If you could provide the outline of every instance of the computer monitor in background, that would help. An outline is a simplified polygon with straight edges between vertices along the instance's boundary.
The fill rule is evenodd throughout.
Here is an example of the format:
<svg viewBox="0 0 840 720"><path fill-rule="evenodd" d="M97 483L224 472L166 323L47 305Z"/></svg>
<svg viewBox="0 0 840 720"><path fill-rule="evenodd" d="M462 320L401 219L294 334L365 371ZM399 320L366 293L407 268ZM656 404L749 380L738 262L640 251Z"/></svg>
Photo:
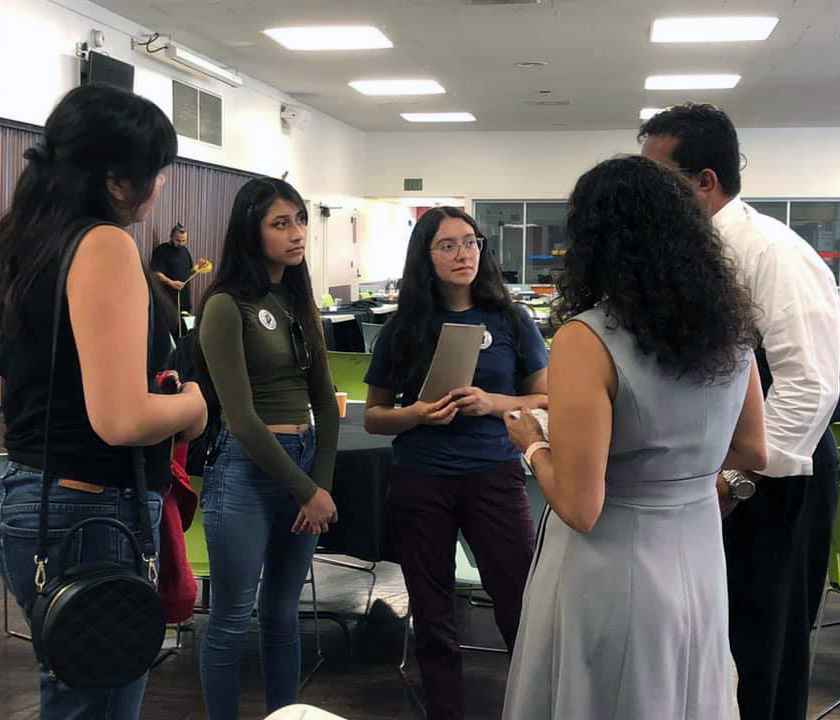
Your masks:
<svg viewBox="0 0 840 720"><path fill-rule="evenodd" d="M347 285L329 286L329 293L338 305L348 305L351 301L351 285Z"/></svg>
<svg viewBox="0 0 840 720"><path fill-rule="evenodd" d="M81 63L81 85L86 85L92 83L103 83L112 85L128 91L133 92L134 80L134 66L98 52L90 51L87 56Z"/></svg>

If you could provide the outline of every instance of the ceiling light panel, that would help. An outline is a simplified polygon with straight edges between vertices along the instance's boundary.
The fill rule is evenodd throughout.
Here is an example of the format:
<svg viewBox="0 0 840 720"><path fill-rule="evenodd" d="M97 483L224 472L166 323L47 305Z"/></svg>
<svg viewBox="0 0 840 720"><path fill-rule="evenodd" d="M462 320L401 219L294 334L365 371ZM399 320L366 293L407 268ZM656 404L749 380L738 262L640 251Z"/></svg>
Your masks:
<svg viewBox="0 0 840 720"><path fill-rule="evenodd" d="M476 118L472 113L466 112L442 112L438 113L402 113L401 117L408 122L419 123L456 122L475 122Z"/></svg>
<svg viewBox="0 0 840 720"><path fill-rule="evenodd" d="M779 21L778 17L694 17L657 19L652 23L650 41L656 43L746 42L766 40L774 30Z"/></svg>
<svg viewBox="0 0 840 720"><path fill-rule="evenodd" d="M742 76L735 74L697 74L695 75L657 75L646 78L645 89L650 90L688 90L711 89L733 89L740 81Z"/></svg>
<svg viewBox="0 0 840 720"><path fill-rule="evenodd" d="M362 80L350 82L349 86L361 94L372 96L400 96L444 94L446 90L437 81L430 79L384 79L382 80Z"/></svg>
<svg viewBox="0 0 840 720"><path fill-rule="evenodd" d="M378 28L371 26L313 26L309 27L282 27L266 29L263 33L287 49L297 51L339 51L381 49L393 48L393 43Z"/></svg>

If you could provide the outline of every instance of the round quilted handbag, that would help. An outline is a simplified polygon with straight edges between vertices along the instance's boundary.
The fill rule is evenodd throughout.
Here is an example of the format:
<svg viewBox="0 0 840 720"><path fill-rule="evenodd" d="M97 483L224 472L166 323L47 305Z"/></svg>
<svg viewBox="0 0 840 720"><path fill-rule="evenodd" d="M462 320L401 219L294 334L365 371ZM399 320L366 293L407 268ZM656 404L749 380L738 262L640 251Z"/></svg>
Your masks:
<svg viewBox="0 0 840 720"><path fill-rule="evenodd" d="M33 641L36 654L47 671L69 686L77 688L105 688L122 686L142 676L156 659L164 639L165 625L162 605L154 581L153 565L145 562L136 539L124 523L111 518L89 518L74 525L64 539L60 549L58 574L38 592L31 615ZM75 533L92 524L105 524L113 526L129 539L134 558L130 565L113 562L88 563L70 568L66 567L68 551Z"/></svg>

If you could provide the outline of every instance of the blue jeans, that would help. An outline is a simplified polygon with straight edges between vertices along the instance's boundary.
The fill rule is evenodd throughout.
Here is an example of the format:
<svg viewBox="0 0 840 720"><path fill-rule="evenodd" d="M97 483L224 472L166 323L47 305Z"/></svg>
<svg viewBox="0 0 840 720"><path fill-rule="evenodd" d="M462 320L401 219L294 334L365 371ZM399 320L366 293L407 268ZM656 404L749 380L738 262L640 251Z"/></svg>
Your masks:
<svg viewBox="0 0 840 720"><path fill-rule="evenodd" d="M296 701L300 673L299 598L308 573L317 539L314 535L294 535L290 531L301 507L280 478L268 477L250 458L240 444L226 429L220 438L220 452L213 466L206 469L201 500L210 564L211 586L211 607L207 633L201 652L201 677L209 720L235 720L238 716L240 689L240 659L259 587L259 625L267 713ZM278 441L296 464L307 473L311 472L315 451L315 432L311 429L302 435L276 435Z"/></svg>
<svg viewBox="0 0 840 720"><path fill-rule="evenodd" d="M41 475L39 471L10 463L0 482L0 570L6 585L28 617L35 595L33 557L36 551L40 509ZM147 677L143 677L123 687L111 689L73 689L53 679L41 671L41 720L135 720L139 718ZM93 516L119 519L134 531L138 528L135 491L107 488L98 495L60 487L54 480L49 493L49 541L47 575L51 579L58 563L57 554L58 547L70 527L78 521ZM121 561L134 558L127 539L114 528L93 526L77 533L68 559L69 563L115 559ZM148 492L148 503L156 545L159 541L162 500L158 493Z"/></svg>

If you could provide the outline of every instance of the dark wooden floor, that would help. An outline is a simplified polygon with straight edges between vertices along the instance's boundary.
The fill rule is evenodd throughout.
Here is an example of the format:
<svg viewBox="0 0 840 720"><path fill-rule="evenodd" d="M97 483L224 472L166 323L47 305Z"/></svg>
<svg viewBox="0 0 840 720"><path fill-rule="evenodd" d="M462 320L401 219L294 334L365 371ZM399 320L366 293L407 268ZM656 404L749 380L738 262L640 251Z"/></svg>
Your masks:
<svg viewBox="0 0 840 720"><path fill-rule="evenodd" d="M371 579L368 574L315 563L320 612L334 613L344 620L350 633L350 645L338 623L322 617L320 623L323 651L326 661L303 691L299 700L354 720L412 720L423 717L413 703L397 670L401 655L407 598L399 567L388 563L378 565L372 612L364 619ZM145 720L197 720L205 718L199 679L197 646L206 628L206 616L196 616L193 631L184 634L183 649L152 672L141 717ZM38 717L36 667L29 643L0 635L0 720L30 720ZM508 659L503 655L468 653L465 660L466 692L470 718L492 719L500 714ZM241 720L265 718L256 629L255 624L243 659ZM502 641L493 623L492 610L470 607L466 600L459 601L459 624L467 641L502 646ZM303 620L304 674L316 663L313 621ZM11 627L21 630L26 629L17 607L12 607ZM304 587L301 609L311 608L311 591ZM415 662L411 656L409 670L416 688L420 691Z"/></svg>
<svg viewBox="0 0 840 720"><path fill-rule="evenodd" d="M302 693L300 700L353 720L414 720L420 717L397 671L401 651L403 626L400 619L406 611L407 599L398 567L382 563L377 569L373 611L364 620L370 578L363 573L316 564L320 611L334 612L347 622L350 632L349 646L337 622L321 619L321 637L326 661ZM183 649L153 672L146 695L142 717L146 720L197 720L206 718L201 697L196 649L206 625L206 618L198 615L192 632L185 634ZM0 720L31 720L38 717L37 686L34 661L29 643L0 635ZM471 652L465 654L465 694L469 720L491 720L499 716L504 693L507 656ZM809 718L840 695L840 627L824 629L820 642L820 650L813 680ZM264 718L256 632L252 632L243 663L242 720L254 720ZM492 610L470 607L465 600L459 601L459 624L464 642L501 646L502 641L492 622ZM312 667L316 657L312 621L303 621L305 671ZM826 620L840 620L840 600L834 599L829 609ZM24 630L20 612L12 607L11 626ZM419 688L414 659L409 661L414 683ZM840 719L840 710L830 716ZM304 600L311 599L305 588Z"/></svg>

